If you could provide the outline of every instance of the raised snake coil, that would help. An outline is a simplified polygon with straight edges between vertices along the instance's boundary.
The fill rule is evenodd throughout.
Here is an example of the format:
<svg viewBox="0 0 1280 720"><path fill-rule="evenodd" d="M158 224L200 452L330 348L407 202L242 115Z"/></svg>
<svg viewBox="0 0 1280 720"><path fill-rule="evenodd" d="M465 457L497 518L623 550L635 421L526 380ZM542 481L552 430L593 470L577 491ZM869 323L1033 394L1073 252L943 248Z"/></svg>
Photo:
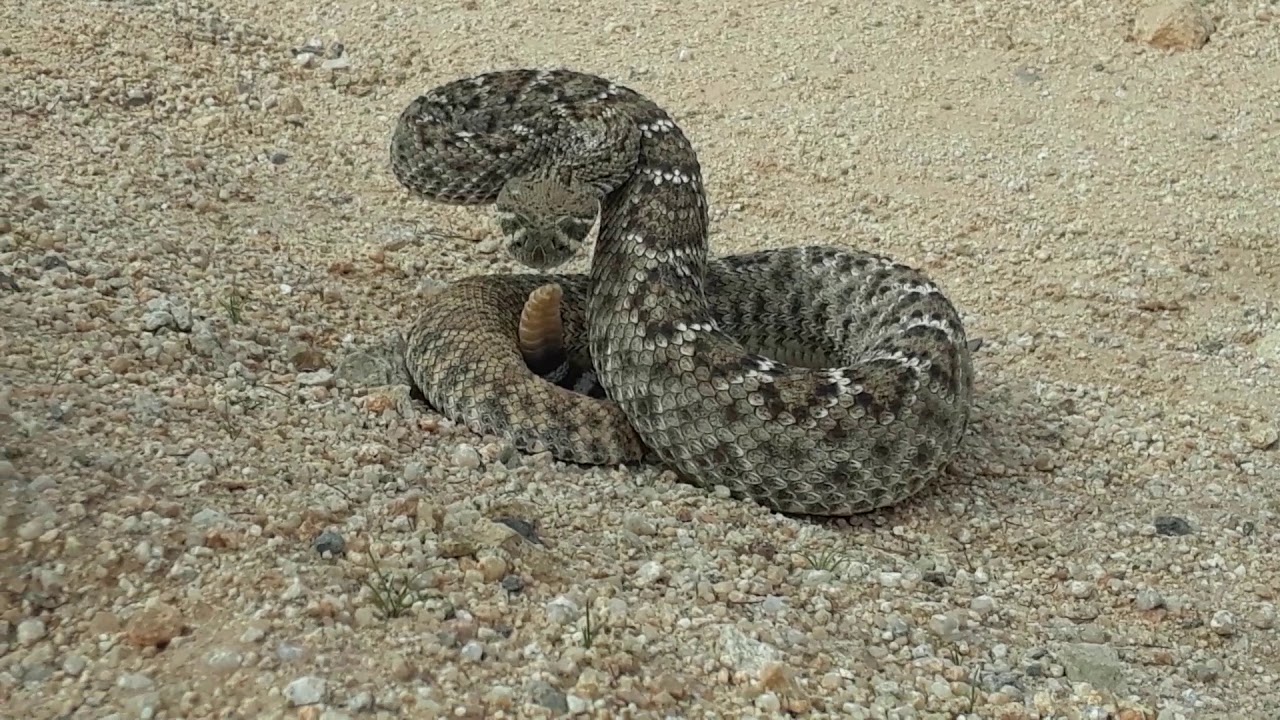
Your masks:
<svg viewBox="0 0 1280 720"><path fill-rule="evenodd" d="M468 204L497 203L514 253L538 267L557 263L572 253L585 198L599 202L600 226L589 275L493 275L464 278L433 298L408 332L406 368L432 405L475 430L505 435L521 450L549 450L562 459L590 464L639 460L646 450L696 486L720 486L782 512L847 516L900 502L937 476L960 444L970 413L973 373L965 330L952 304L923 273L875 255L830 247L797 247L708 260L706 200L697 156L679 127L652 100L606 79L573 71L521 69L489 73L448 83L410 102L395 127L391 144L392 169L400 183L432 200ZM564 351L578 366L592 366L609 399L593 398L558 386L529 367L516 339L529 294L549 283L561 285Z"/></svg>

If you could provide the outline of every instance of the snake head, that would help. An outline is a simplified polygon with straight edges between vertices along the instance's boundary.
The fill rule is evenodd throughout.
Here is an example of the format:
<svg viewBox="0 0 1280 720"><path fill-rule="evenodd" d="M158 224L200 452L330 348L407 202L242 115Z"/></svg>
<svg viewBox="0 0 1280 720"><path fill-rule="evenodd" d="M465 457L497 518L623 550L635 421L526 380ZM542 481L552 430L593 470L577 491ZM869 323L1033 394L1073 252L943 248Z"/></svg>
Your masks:
<svg viewBox="0 0 1280 720"><path fill-rule="evenodd" d="M532 268L545 270L560 265L573 257L586 241L595 222L599 204L595 192L590 188L564 182L554 178L513 178L504 185L497 198L496 207L498 221L506 240L508 252L519 262Z"/></svg>

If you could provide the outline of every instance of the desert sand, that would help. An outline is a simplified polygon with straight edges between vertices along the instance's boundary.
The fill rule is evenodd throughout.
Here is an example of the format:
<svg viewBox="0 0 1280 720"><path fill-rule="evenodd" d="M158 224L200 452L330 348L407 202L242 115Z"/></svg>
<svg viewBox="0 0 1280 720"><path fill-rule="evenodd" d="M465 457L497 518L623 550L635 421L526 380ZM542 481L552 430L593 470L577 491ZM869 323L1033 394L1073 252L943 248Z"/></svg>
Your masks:
<svg viewBox="0 0 1280 720"><path fill-rule="evenodd" d="M1280 6L1263 2L1138 3L546 2L62 2L9 0L0 9L0 707L20 718L819 717L860 718L1266 718L1280 715L1280 127ZM396 185L388 166L388 137L398 112L415 96L457 77L513 66L568 67L607 76L662 103L696 144L710 195L713 254L818 242L872 250L926 270L959 306L978 351L975 417L963 450L935 487L896 508L837 522L788 517L683 483L657 467L567 467L458 427L396 386L359 378L348 359L409 323L432 289L468 274L522 271L502 250L490 211L429 204Z"/></svg>

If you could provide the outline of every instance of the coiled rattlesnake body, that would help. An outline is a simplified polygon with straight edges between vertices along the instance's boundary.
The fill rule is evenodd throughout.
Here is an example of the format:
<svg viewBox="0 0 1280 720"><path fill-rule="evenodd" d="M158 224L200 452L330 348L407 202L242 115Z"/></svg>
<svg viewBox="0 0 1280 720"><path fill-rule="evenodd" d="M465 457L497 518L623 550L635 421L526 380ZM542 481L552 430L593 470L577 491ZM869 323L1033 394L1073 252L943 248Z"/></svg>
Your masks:
<svg viewBox="0 0 1280 720"><path fill-rule="evenodd" d="M489 73L448 83L412 101L399 118L391 144L392 170L403 185L435 201L470 204L495 203L510 252L536 269L558 265L578 250L600 210L600 226L589 275L482 275L460 281L433 299L409 332L405 366L433 406L476 429L508 436L522 449L546 449L571 462L609 463L638 459L646 448L691 483L720 486L782 512L845 516L884 507L913 494L939 473L960 443L970 412L973 377L965 330L952 304L924 274L879 256L829 247L790 248L708 260L707 207L698 161L689 142L668 114L650 100L607 79L571 71L522 69ZM515 342L520 313L530 293L550 282L562 287L565 336L570 354L593 367L609 399L595 399L558 387L530 371Z"/></svg>

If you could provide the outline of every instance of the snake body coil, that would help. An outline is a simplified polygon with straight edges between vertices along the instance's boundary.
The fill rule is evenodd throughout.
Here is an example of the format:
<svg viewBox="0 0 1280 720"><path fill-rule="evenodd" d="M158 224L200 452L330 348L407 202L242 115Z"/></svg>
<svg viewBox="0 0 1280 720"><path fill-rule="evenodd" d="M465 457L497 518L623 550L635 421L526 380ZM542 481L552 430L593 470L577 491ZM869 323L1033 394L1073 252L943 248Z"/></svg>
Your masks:
<svg viewBox="0 0 1280 720"><path fill-rule="evenodd" d="M393 172L403 185L437 202L494 204L514 255L533 268L557 265L577 251L600 210L600 226L589 275L492 275L463 279L432 301L410 331L406 366L433 405L478 430L504 434L523 449L548 449L567 460L608 463L638 459L646 448L693 484L722 486L779 511L843 516L883 507L909 497L939 473L961 442L971 407L973 373L964 328L952 304L923 273L875 255L830 247L797 247L708 260L706 202L699 163L688 140L666 112L642 95L603 78L564 70L509 70L453 81L414 100L398 119L391 146ZM528 370L516 341L521 312L531 292L551 282L561 285L566 353L593 368L609 399L591 398L556 386Z"/></svg>

